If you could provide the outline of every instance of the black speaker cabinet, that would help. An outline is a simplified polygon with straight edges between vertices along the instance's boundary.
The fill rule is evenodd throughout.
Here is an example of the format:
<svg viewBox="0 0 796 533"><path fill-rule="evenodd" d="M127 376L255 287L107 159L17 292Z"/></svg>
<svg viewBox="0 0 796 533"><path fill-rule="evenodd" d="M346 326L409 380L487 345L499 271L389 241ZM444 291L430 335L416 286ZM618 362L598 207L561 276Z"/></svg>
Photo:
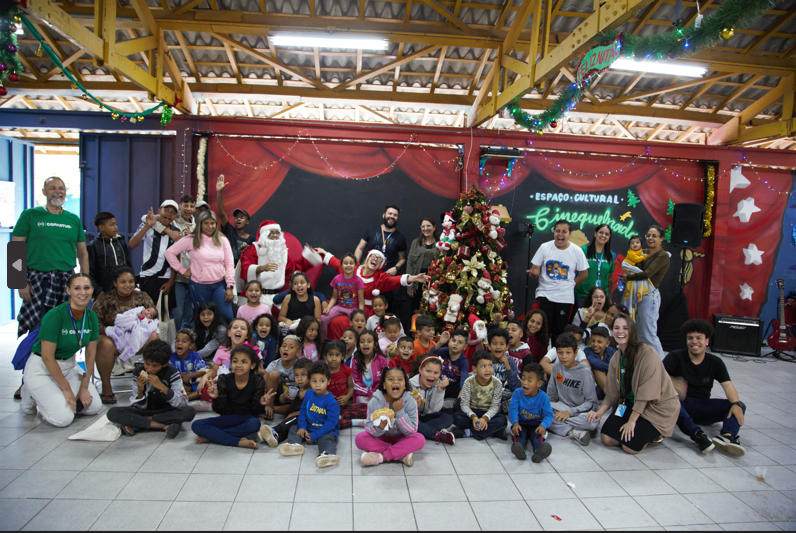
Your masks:
<svg viewBox="0 0 796 533"><path fill-rule="evenodd" d="M746 317L717 314L713 314L713 323L715 332L711 340L710 346L711 352L716 352L756 357L761 357L763 326L763 319L756 317Z"/></svg>
<svg viewBox="0 0 796 533"><path fill-rule="evenodd" d="M691 248L696 248L700 246L704 229L704 205L693 203L679 203L674 205L671 238L671 243L677 246Z"/></svg>

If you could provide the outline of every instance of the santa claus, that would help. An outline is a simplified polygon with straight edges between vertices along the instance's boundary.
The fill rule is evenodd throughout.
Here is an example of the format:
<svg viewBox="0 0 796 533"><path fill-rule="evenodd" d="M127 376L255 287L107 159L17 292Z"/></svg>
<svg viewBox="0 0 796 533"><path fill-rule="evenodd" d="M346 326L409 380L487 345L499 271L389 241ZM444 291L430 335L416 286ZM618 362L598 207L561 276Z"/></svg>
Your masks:
<svg viewBox="0 0 796 533"><path fill-rule="evenodd" d="M362 279L364 286L365 310L368 316L373 315L372 304L372 298L381 293L397 289L401 286L408 286L415 282L425 283L429 279L426 274L394 276L390 276L381 270L386 262L384 254L376 248L369 251L363 263L357 266L355 274ZM328 329L328 339L339 339L345 329L349 327L349 316L337 316L331 322ZM323 257L323 263L330 266L339 272L343 272L340 260L321 248L316 248L315 251Z"/></svg>
<svg viewBox="0 0 796 533"><path fill-rule="evenodd" d="M282 231L280 225L271 220L266 220L260 224L257 235L257 240L242 253L239 265L240 269L239 277L244 288L247 282L255 280L260 282L263 288L262 303L272 306L274 296L283 291L289 289L289 278L294 271L299 270L308 274L314 286L322 268L320 257L313 253L311 249L301 252L301 246L295 237ZM245 299L245 288L239 291L239 295Z"/></svg>

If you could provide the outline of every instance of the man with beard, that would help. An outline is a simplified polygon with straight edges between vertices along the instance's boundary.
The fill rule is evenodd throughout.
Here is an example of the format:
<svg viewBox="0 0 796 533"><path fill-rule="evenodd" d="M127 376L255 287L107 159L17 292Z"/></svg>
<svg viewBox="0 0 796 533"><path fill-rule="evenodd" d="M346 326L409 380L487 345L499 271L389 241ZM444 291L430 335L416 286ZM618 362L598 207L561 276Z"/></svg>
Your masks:
<svg viewBox="0 0 796 533"><path fill-rule="evenodd" d="M407 242L404 236L396 228L400 210L396 205L387 205L383 214L383 224L368 228L354 252L357 262L361 262L363 255L373 250L379 251L385 259L383 272L389 276L396 276L406 261ZM393 291L385 292L392 313L396 314L402 321L405 331L411 329L411 310L404 309L404 304L407 300L404 286Z"/></svg>
<svg viewBox="0 0 796 533"><path fill-rule="evenodd" d="M273 306L274 296L283 291L289 289L289 278L294 271L299 270L305 273L315 265L306 257L290 258L287 243L279 224L271 220L266 220L259 226L257 241L245 249L241 256L240 263L240 277L245 283L256 280L260 282L263 288L261 302L269 306ZM245 297L245 289L240 295Z"/></svg>
<svg viewBox="0 0 796 533"><path fill-rule="evenodd" d="M233 253L234 262L237 264L242 254L254 241L255 237L247 232L247 227L250 221L250 216L245 210L238 208L233 211L233 218L234 226L230 221L225 211L223 200L223 190L229 184L224 181L224 174L218 176L216 186L217 196L218 218L220 226L220 231L226 236L230 243ZM199 209L198 203L196 208Z"/></svg>
<svg viewBox="0 0 796 533"><path fill-rule="evenodd" d="M89 270L89 260L84 229L78 216L63 209L66 198L66 186L61 178L54 176L45 180L42 192L47 200L45 206L28 209L23 211L12 232L12 240L27 242L27 276L28 286L18 291L23 302L18 318L18 336L40 327L41 320L48 311L67 301L66 284L68 278L74 271L76 263L79 259L80 271L87 274ZM14 397L19 399L17 390Z"/></svg>

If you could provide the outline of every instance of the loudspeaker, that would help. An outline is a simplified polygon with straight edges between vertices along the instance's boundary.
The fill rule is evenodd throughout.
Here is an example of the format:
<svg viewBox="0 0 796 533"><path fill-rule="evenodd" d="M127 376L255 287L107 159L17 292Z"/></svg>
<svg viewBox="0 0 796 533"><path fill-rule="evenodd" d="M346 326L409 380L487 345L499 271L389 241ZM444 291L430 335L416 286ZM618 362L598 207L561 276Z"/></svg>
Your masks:
<svg viewBox="0 0 796 533"><path fill-rule="evenodd" d="M704 205L693 203L679 203L674 205L671 238L671 243L677 246L691 248L696 248L701 245L702 236L704 232Z"/></svg>
<svg viewBox="0 0 796 533"><path fill-rule="evenodd" d="M710 346L711 352L717 352L757 357L761 356L763 321L760 317L747 317L713 314L713 323L715 332L711 340Z"/></svg>

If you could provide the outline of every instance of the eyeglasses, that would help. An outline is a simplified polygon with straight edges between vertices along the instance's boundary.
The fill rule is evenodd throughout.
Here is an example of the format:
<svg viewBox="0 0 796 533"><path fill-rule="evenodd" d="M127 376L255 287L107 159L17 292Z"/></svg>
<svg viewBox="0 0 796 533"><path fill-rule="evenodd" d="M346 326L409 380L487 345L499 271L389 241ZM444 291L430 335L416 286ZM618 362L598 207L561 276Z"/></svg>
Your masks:
<svg viewBox="0 0 796 533"><path fill-rule="evenodd" d="M660 235L656 234L647 234L644 236L648 239L655 238L660 238Z"/></svg>

